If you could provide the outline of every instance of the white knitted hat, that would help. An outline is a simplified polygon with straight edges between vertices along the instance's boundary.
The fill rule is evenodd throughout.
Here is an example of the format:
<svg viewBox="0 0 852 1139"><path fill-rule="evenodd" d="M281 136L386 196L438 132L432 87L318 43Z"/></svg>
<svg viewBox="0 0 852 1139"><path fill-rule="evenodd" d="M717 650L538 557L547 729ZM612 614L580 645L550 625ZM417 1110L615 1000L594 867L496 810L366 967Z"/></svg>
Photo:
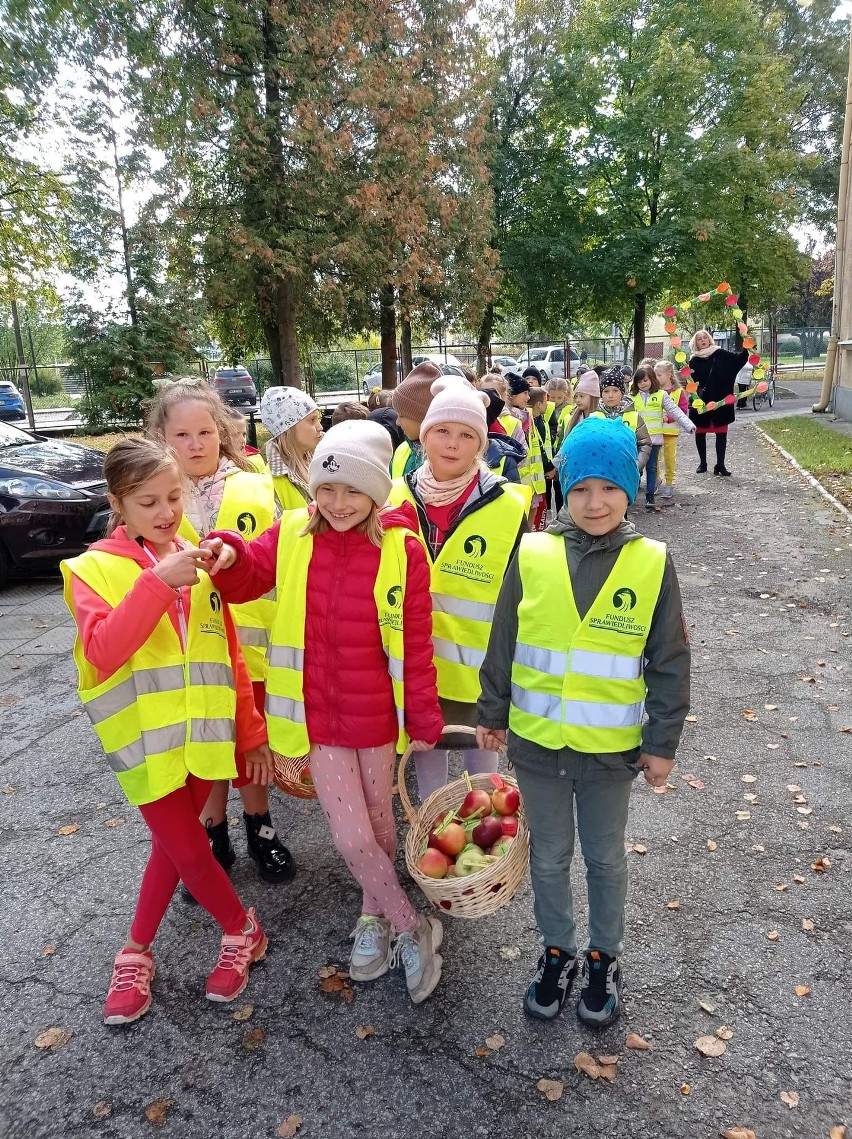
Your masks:
<svg viewBox="0 0 852 1139"><path fill-rule="evenodd" d="M424 442L427 432L435 425L449 423L459 423L469 427L477 433L483 451L487 445L488 428L485 410L490 401L485 393L473 388L467 381L458 377L444 376L432 384L431 389L433 397L422 423L420 431L420 440Z"/></svg>
<svg viewBox="0 0 852 1139"><path fill-rule="evenodd" d="M391 487L389 468L394 451L389 433L378 423L367 420L347 420L334 425L324 436L314 452L309 470L309 491L314 498L318 487L325 484L341 484L350 486L367 495L380 507L386 503Z"/></svg>
<svg viewBox="0 0 852 1139"><path fill-rule="evenodd" d="M317 410L317 405L308 394L299 389L289 387L273 387L266 390L261 399L260 406L260 416L263 423L273 438L276 438Z"/></svg>

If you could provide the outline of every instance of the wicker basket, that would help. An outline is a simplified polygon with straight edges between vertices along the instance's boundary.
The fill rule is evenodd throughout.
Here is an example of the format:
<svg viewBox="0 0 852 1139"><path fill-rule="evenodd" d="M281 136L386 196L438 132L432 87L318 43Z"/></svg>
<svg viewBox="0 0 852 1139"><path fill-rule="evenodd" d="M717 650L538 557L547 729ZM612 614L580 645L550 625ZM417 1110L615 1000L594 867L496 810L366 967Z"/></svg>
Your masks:
<svg viewBox="0 0 852 1139"><path fill-rule="evenodd" d="M486 869L462 878L433 879L419 871L416 864L437 816L446 810L458 808L469 788L463 778L450 783L432 794L418 810L413 807L405 787L405 766L412 752L410 746L401 758L397 779L401 799L410 825L405 842L405 856L408 872L427 898L437 909L452 916L473 919L494 913L512 899L526 875L529 856L529 835L522 801L517 811L518 823L517 835L508 852ZM493 784L488 774L470 776L472 787L493 791ZM445 735L461 733L472 735L475 730L462 726L452 726L445 729ZM510 777L501 776L507 785L517 787L517 783Z"/></svg>
<svg viewBox="0 0 852 1139"><path fill-rule="evenodd" d="M273 751L274 771L274 782L279 789L291 796L302 799L316 799L317 795L312 781L306 784L302 779L302 774L309 765L309 756L305 755L298 758L283 756Z"/></svg>

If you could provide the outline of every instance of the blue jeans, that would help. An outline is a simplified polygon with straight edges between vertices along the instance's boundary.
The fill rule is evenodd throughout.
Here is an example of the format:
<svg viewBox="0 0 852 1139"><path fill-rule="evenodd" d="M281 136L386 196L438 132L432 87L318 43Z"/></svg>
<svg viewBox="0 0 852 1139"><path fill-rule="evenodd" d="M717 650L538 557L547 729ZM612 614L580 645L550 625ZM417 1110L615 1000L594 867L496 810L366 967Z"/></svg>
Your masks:
<svg viewBox="0 0 852 1139"><path fill-rule="evenodd" d="M558 947L573 955L578 951L570 870L575 847L575 834L579 834L581 850L585 862L589 911L588 946L616 957L623 951L625 902L628 876L625 836L632 779L635 769L628 766L638 753L621 756L580 756L567 750L547 753L548 762L515 765L515 773L523 798L530 835L530 868L536 921L545 947ZM583 779L584 770L595 776Z"/></svg>
<svg viewBox="0 0 852 1139"><path fill-rule="evenodd" d="M656 490L658 471L659 454L663 444L652 444L651 452L645 469L646 485L646 498L654 494Z"/></svg>

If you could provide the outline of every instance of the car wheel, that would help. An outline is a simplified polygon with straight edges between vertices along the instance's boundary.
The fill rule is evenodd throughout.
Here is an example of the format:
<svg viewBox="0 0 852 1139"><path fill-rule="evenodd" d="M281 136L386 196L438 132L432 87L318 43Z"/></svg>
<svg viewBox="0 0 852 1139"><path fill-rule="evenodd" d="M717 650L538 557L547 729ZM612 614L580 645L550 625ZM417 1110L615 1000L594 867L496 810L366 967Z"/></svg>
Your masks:
<svg viewBox="0 0 852 1139"><path fill-rule="evenodd" d="M4 588L7 584L9 579L11 567L11 560L4 546L0 542L0 588Z"/></svg>

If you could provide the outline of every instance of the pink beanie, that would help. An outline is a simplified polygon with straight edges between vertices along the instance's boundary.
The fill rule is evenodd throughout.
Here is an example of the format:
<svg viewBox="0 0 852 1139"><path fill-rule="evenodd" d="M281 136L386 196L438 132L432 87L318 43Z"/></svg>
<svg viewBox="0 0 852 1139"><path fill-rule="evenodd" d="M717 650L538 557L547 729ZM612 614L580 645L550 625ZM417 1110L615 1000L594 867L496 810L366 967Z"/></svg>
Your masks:
<svg viewBox="0 0 852 1139"><path fill-rule="evenodd" d="M598 375L592 370L588 370L579 379L574 390L576 395L577 393L586 394L598 398L601 396L600 382Z"/></svg>
<svg viewBox="0 0 852 1139"><path fill-rule="evenodd" d="M431 389L433 397L420 427L420 441L424 441L429 430L439 424L452 423L460 423L470 428L478 435L482 450L486 448L488 428L485 409L489 404L489 398L485 393L473 388L466 380L451 376L443 376L432 384Z"/></svg>

